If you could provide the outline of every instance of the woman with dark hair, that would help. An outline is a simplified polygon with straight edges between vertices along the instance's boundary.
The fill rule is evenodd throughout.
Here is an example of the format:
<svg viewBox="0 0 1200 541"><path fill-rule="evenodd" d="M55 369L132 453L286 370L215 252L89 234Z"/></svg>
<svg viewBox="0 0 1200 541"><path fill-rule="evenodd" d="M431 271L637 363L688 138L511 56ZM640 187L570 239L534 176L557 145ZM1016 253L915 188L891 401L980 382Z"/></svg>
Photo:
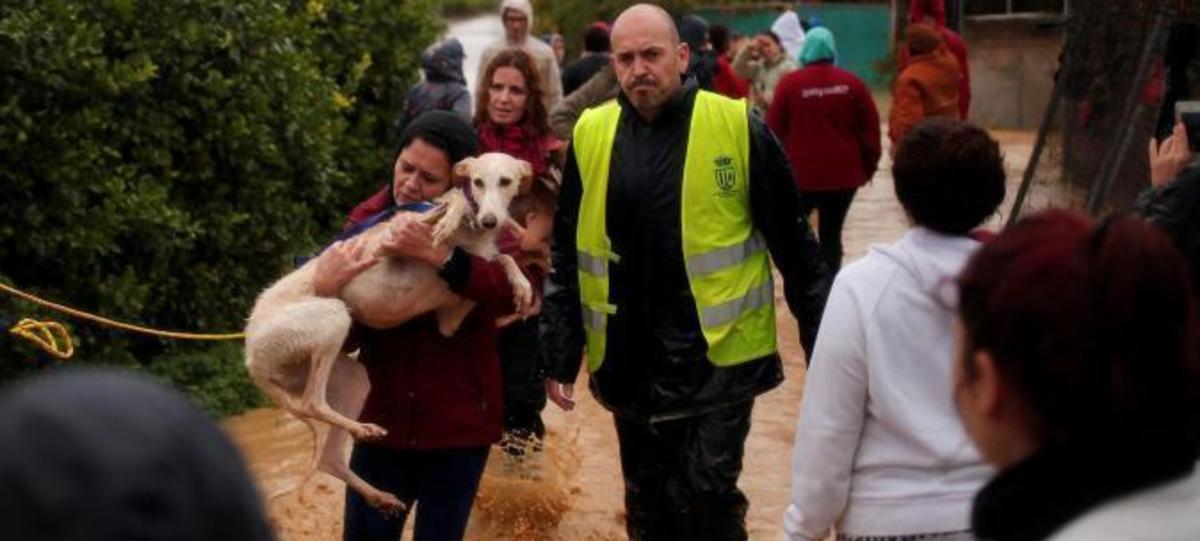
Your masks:
<svg viewBox="0 0 1200 541"><path fill-rule="evenodd" d="M355 442L349 467L370 484L417 508L414 540L462 539L490 448L501 436L502 375L497 352L497 319L513 313L512 290L503 267L446 244L433 245L431 226L415 220L393 225L393 236L382 246L387 255L421 261L433 267L453 292L478 303L454 335L447 337L439 331L435 314L428 314L391 329L374 329L355 324L344 348L359 351L358 359L366 368L371 385L359 420L380 425L388 431L381 440ZM478 152L476 137L469 124L453 112L431 111L416 118L402 134L386 208L362 220L343 235L345 239L399 212L420 212L429 207L427 202L452 188L452 165ZM344 540L398 539L408 513L392 515L374 507L357 491L346 489ZM354 243L336 243L321 254L313 287L317 295L334 296L358 273L372 264L377 256L349 248Z"/></svg>
<svg viewBox="0 0 1200 541"><path fill-rule="evenodd" d="M1129 216L1110 219L1097 226L1080 212L1052 211L1025 219L995 238L971 259L959 281L960 351L953 396L966 428L985 460L1001 471L977 494L971 522L979 538L999 540L1200 539L1200 477L1194 468L1200 453L1200 355L1200 329L1185 262L1166 236L1141 219Z"/></svg>
<svg viewBox="0 0 1200 541"><path fill-rule="evenodd" d="M189 398L163 386L162 382L143 373L69 366L44 372L16 383L7 382L0 396L0 513L5 539L56 541L118 540L163 541L199 540L270 541L275 538L261 498L241 454L223 430Z"/></svg>
<svg viewBox="0 0 1200 541"><path fill-rule="evenodd" d="M539 298L544 274L548 267L549 241L558 186L556 169L563 143L554 137L549 128L540 79L532 58L521 49L509 49L498 53L486 67L478 88L475 122L482 152L500 152L530 162L534 173L533 186L529 193L514 200L510 213L521 227L511 230L525 253L526 272L536 277L531 281ZM546 393L540 371L540 349L538 337L538 317L512 322L500 332L499 353L504 372L505 401L503 449L511 456L523 456L525 451L540 449L540 440L545 430L540 415L546 404Z"/></svg>
<svg viewBox="0 0 1200 541"><path fill-rule="evenodd" d="M867 255L844 268L836 278L826 307L806 384L794 446L791 500L785 515L785 528L791 540L821 540L836 525L839 540L937 539L943 541L971 540L969 510L973 496L991 473L973 449L950 399L955 352L953 283L968 258L981 244L971 232L996 210L1005 194L1005 172L999 145L981 127L942 119L921 124L901 143L894 165L895 191L913 226L892 245L873 248Z"/></svg>
<svg viewBox="0 0 1200 541"><path fill-rule="evenodd" d="M750 104L765 114L771 104L777 83L783 76L797 68L796 59L789 56L783 48L779 36L769 30L760 33L734 56L732 67L737 76L749 81L750 85Z"/></svg>

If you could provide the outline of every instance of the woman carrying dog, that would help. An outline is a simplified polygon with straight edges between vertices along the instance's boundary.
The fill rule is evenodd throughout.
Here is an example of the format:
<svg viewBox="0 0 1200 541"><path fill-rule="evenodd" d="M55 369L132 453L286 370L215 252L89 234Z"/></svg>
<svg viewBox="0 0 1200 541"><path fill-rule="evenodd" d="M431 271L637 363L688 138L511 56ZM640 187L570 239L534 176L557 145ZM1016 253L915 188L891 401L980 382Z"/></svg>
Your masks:
<svg viewBox="0 0 1200 541"><path fill-rule="evenodd" d="M959 281L959 349L952 395L969 434L985 459L1001 471L975 497L971 523L980 540L1120 540L1125 539L1200 540L1200 474L1195 467L1200 454L1200 328L1186 261L1156 227L1134 216L1113 217L1097 225L1082 214L1059 210L1029 217L985 245L970 261Z"/></svg>
<svg viewBox="0 0 1200 541"><path fill-rule="evenodd" d="M973 496L992 473L972 446L949 398L955 357L953 281L980 243L971 233L1001 204L1005 193L1005 172L999 145L980 127L948 120L932 120L918 126L902 141L893 167L895 192L913 226L894 244L876 247L838 274L828 299L806 384L794 448L791 499L785 515L785 528L792 541L824 539L835 524L838 540L936 539L942 541L971 541L969 510Z"/></svg>
<svg viewBox="0 0 1200 541"><path fill-rule="evenodd" d="M524 50L514 48L502 51L486 66L476 94L475 123L482 152L500 152L531 163L535 180L529 194L513 202L511 214L523 229L518 231L522 248L531 263L526 272L535 276L534 287L540 297L543 275L548 269L549 239L557 195L557 162L565 145L552 134L544 104L542 83L534 61ZM501 332L499 344L504 375L505 435L501 446L512 456L523 456L525 451L539 449L544 430L540 414L546 403L546 394L539 368L541 364L537 316L507 325Z"/></svg>
<svg viewBox="0 0 1200 541"><path fill-rule="evenodd" d="M500 440L502 396L496 320L513 312L513 291L501 265L468 254L458 247L432 245L432 227L415 219L399 227L383 246L386 255L420 260L438 269L439 276L460 296L479 302L455 334L447 338L439 332L435 314L426 314L392 329L377 330L355 325L345 349L359 348L359 360L366 367L371 385L360 420L384 427L388 433L381 440L355 443L350 462L351 469L369 483L408 504L419 503L414 533L416 541L462 539L491 444ZM394 165L390 207L360 223L358 229L441 195L452 187L452 165L478 152L477 137L466 121L451 112L435 111L421 115L405 129ZM371 507L359 493L346 489L344 540L398 539L407 513L389 516ZM356 252L349 244L336 244L321 255L314 284L317 295L334 296L355 275L375 262L375 255Z"/></svg>

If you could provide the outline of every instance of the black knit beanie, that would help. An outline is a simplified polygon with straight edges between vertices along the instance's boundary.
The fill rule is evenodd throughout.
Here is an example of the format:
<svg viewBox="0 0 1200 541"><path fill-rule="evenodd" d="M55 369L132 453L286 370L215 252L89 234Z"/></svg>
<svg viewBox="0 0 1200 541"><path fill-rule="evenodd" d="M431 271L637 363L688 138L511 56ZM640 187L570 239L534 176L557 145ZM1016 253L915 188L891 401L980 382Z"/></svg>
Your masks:
<svg viewBox="0 0 1200 541"><path fill-rule="evenodd" d="M460 115L446 111L435 110L423 113L410 122L401 135L396 155L415 139L420 139L446 152L451 165L478 153L479 146L475 130Z"/></svg>

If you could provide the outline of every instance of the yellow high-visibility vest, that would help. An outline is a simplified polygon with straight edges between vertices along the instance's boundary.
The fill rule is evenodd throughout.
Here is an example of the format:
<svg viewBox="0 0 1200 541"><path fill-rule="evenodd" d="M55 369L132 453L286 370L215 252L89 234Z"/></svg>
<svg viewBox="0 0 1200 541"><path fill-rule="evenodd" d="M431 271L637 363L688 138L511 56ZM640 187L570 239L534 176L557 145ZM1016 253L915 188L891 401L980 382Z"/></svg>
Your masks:
<svg viewBox="0 0 1200 541"><path fill-rule="evenodd" d="M689 284L708 349L707 357L715 366L731 366L776 352L773 283L765 241L753 226L749 197L749 124L745 102L733 100L705 91L699 91L695 100L685 158L681 204L681 237ZM585 331L589 371L595 372L604 361L608 318L621 310L609 297L609 265L619 261L619 255L614 252L606 229L606 199L613 145L622 110L616 100L585 111L574 128L573 147L583 186L576 234L579 286Z"/></svg>

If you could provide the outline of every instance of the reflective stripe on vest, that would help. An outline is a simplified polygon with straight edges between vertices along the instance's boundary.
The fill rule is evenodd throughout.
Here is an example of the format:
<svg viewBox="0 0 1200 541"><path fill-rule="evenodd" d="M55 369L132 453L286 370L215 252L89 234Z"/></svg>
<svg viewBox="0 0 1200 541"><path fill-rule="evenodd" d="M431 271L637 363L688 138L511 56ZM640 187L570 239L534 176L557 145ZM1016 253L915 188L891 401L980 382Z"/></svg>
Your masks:
<svg viewBox="0 0 1200 541"><path fill-rule="evenodd" d="M765 240L754 230L749 205L749 127L745 103L699 90L694 105L683 172L681 203L681 236L690 289L695 300L698 319L708 347L708 358L716 366L734 365L773 353L776 349L773 287ZM607 234L605 205L612 148L622 109L614 100L584 112L575 127L572 145L582 180L583 190L576 234L581 300L588 353L588 369L593 372L604 362L607 317L619 311L609 300L608 265L618 260Z"/></svg>

